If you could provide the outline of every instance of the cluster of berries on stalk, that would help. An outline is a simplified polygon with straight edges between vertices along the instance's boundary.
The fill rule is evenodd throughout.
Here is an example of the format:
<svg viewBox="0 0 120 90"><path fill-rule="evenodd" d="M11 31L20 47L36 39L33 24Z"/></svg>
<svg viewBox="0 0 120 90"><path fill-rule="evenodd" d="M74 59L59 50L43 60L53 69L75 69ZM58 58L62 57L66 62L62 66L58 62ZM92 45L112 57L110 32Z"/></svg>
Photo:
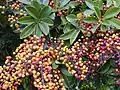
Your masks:
<svg viewBox="0 0 120 90"><path fill-rule="evenodd" d="M91 75L92 75L103 65L109 60L111 59L118 62L120 58L119 56L120 54L120 33L115 33L111 32L107 31L109 32L102 32L98 34L97 33L89 38L87 37L83 37L76 42L73 47L67 50L66 49L66 53L64 57L63 58L63 64L65 64L68 69L68 71L78 79L83 80ZM117 72L120 73L119 69L117 69ZM118 64L120 64L119 62ZM119 68L119 65L118 66Z"/></svg>
<svg viewBox="0 0 120 90"><path fill-rule="evenodd" d="M0 66L0 90L7 90L9 88L11 90L17 90L17 86L21 84L22 80L20 79L24 76L19 76L19 74L23 73L21 72L26 72L23 70L25 70L23 66L23 62L19 61L12 60L14 59L10 56L7 56L6 59L5 64L7 65Z"/></svg>
<svg viewBox="0 0 120 90"><path fill-rule="evenodd" d="M8 15L8 20L10 23L11 24L10 27L16 27L14 28L20 31L21 30L21 26L17 23L18 19L22 17L22 16L26 16L27 15L25 11L23 9L24 5L20 2L19 1L19 0L14 1L16 2L11 1L13 2L9 2L9 6L10 10L12 10L14 14L12 14Z"/></svg>
<svg viewBox="0 0 120 90"><path fill-rule="evenodd" d="M91 75L94 75L101 66L111 59L115 61L116 62L116 66L115 70L118 75L120 75L120 61L119 63L120 55L120 33L115 33L108 31L106 32L101 32L97 33L89 38L85 36L78 40L72 47L68 48L64 46L63 47L64 43L63 41L56 38L52 38L46 42L46 39L44 35L40 38L36 36L30 36L29 39L25 39L23 43L18 47L17 47L15 52L13 52L14 56L14 58L8 56L5 62L5 65L0 67L0 89L4 89L17 90L17 85L18 87L21 83L23 78L30 76L32 77L33 85L39 89L40 90L58 90L58 89L62 90L66 90L63 84L64 82L61 71L59 68L53 68L52 63L58 61L58 59L61 63L65 65L69 73L70 73L74 76L79 80L84 80ZM116 80L116 83L119 84L119 80Z"/></svg>
<svg viewBox="0 0 120 90"><path fill-rule="evenodd" d="M59 59L58 55L59 57L60 55L58 54L63 53L60 51L63 45L63 43L61 40L57 40L56 38L52 40L47 43L44 42L46 42L46 38L43 36L40 38L36 36L32 36L34 37L30 37L29 40L24 40L24 43L20 44L20 45L13 54L15 55L15 60L11 60L13 59L9 56L7 58L6 62L6 66L1 67L0 80L1 89L7 89L9 88L11 90L17 90L17 86L21 84L22 80L22 78L29 77L27 76L32 76L33 84L36 87L40 90L56 90L60 89L61 90L65 90L65 88L63 84L64 80L61 73L59 69L53 69L52 66L52 62L53 62L57 59Z"/></svg>

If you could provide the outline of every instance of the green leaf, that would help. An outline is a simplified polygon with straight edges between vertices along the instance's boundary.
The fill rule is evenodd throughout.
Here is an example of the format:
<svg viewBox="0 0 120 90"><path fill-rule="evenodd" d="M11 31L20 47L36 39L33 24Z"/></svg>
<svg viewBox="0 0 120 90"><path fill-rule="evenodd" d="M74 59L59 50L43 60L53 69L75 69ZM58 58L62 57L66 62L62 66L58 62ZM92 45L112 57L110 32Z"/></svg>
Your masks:
<svg viewBox="0 0 120 90"><path fill-rule="evenodd" d="M94 4L92 0L86 0L85 2L87 6L91 9L94 9Z"/></svg>
<svg viewBox="0 0 120 90"><path fill-rule="evenodd" d="M29 86L30 82L29 77L25 77L22 81L22 84L25 90L29 90Z"/></svg>
<svg viewBox="0 0 120 90"><path fill-rule="evenodd" d="M39 0L42 4L47 5L49 4L49 0Z"/></svg>
<svg viewBox="0 0 120 90"><path fill-rule="evenodd" d="M38 35L36 36L41 37L42 33L41 29L40 28L38 23L35 28L35 35Z"/></svg>
<svg viewBox="0 0 120 90"><path fill-rule="evenodd" d="M101 29L102 31L106 31L106 29L107 29L105 25L101 25Z"/></svg>
<svg viewBox="0 0 120 90"><path fill-rule="evenodd" d="M85 9L84 14L85 16L89 16L93 14L95 12L92 10L88 10L90 9L86 10Z"/></svg>
<svg viewBox="0 0 120 90"><path fill-rule="evenodd" d="M103 0L97 0L94 2L94 6L100 9L101 11L103 8Z"/></svg>
<svg viewBox="0 0 120 90"><path fill-rule="evenodd" d="M110 26L109 21L110 20L103 20L102 24L106 26Z"/></svg>
<svg viewBox="0 0 120 90"><path fill-rule="evenodd" d="M62 67L61 69L60 67L61 72L65 75L67 76L71 76L73 75L69 73L66 69Z"/></svg>
<svg viewBox="0 0 120 90"><path fill-rule="evenodd" d="M64 33L70 32L69 31L74 29L74 25L73 27L70 23L66 23L68 24L64 25L63 30Z"/></svg>
<svg viewBox="0 0 120 90"><path fill-rule="evenodd" d="M113 1L114 3L115 8L116 7L120 7L120 1L119 0L115 0Z"/></svg>
<svg viewBox="0 0 120 90"><path fill-rule="evenodd" d="M91 16L86 18L85 17L84 22L89 23L96 23L98 21L96 17Z"/></svg>
<svg viewBox="0 0 120 90"><path fill-rule="evenodd" d="M52 11L50 7L48 6L44 6L39 14L40 14L40 18L45 18L49 17Z"/></svg>
<svg viewBox="0 0 120 90"><path fill-rule="evenodd" d="M31 2L28 0L20 0L18 1L24 4L29 4Z"/></svg>
<svg viewBox="0 0 120 90"><path fill-rule="evenodd" d="M67 15L66 18L68 21L72 23L73 22L77 20L77 16L73 14L69 14L71 15Z"/></svg>
<svg viewBox="0 0 120 90"><path fill-rule="evenodd" d="M95 32L100 25L99 24L95 24L97 25L93 25L95 26L91 29L92 33L96 33Z"/></svg>
<svg viewBox="0 0 120 90"><path fill-rule="evenodd" d="M67 32L60 36L61 39L65 40L70 39L74 32L74 30L71 30Z"/></svg>
<svg viewBox="0 0 120 90"><path fill-rule="evenodd" d="M65 17L66 16L61 16L62 24L64 25L68 23L68 22Z"/></svg>
<svg viewBox="0 0 120 90"><path fill-rule="evenodd" d="M60 3L61 1L60 6L61 7L63 7L71 1L69 0L61 0Z"/></svg>
<svg viewBox="0 0 120 90"><path fill-rule="evenodd" d="M99 9L96 7L94 7L95 13L98 19L102 18L101 17L101 13L100 9Z"/></svg>
<svg viewBox="0 0 120 90"><path fill-rule="evenodd" d="M55 63L56 64L62 64L60 61L56 60Z"/></svg>
<svg viewBox="0 0 120 90"><path fill-rule="evenodd" d="M46 35L50 34L49 33L49 28L48 24L44 22L41 22L40 21L39 26L42 32Z"/></svg>
<svg viewBox="0 0 120 90"><path fill-rule="evenodd" d="M108 19L114 17L119 13L120 13L120 8L114 7L109 8L107 11L106 11L104 15L104 19Z"/></svg>
<svg viewBox="0 0 120 90"><path fill-rule="evenodd" d="M40 21L42 21L46 23L50 26L53 26L54 23L52 19L48 18L44 18Z"/></svg>
<svg viewBox="0 0 120 90"><path fill-rule="evenodd" d="M41 8L39 2L34 0L32 1L32 5L38 10Z"/></svg>
<svg viewBox="0 0 120 90"><path fill-rule="evenodd" d="M77 25L76 20L77 22L77 16L73 14L69 14L71 15L66 16L66 18L69 22L75 26L77 26L76 23Z"/></svg>
<svg viewBox="0 0 120 90"><path fill-rule="evenodd" d="M33 24L29 24L31 25L26 26L23 31L22 31L20 35L20 39L26 38L27 37L31 35L35 30L35 25Z"/></svg>
<svg viewBox="0 0 120 90"><path fill-rule="evenodd" d="M36 19L38 18L38 11L36 10L37 9L31 6L28 6L25 8L29 15Z"/></svg>
<svg viewBox="0 0 120 90"><path fill-rule="evenodd" d="M23 16L25 17L21 17L18 21L18 23L23 24L30 24L34 23L34 19L30 16Z"/></svg>
<svg viewBox="0 0 120 90"><path fill-rule="evenodd" d="M116 63L115 64L115 60L111 59L110 61L110 65L113 67L115 67Z"/></svg>
<svg viewBox="0 0 120 90"><path fill-rule="evenodd" d="M53 14L50 14L49 18L54 19L55 19L55 13L51 13Z"/></svg>
<svg viewBox="0 0 120 90"><path fill-rule="evenodd" d="M103 74L104 74L109 70L110 66L110 61L108 61L104 64L102 64L104 65L100 67L99 72Z"/></svg>
<svg viewBox="0 0 120 90"><path fill-rule="evenodd" d="M70 43L72 46L73 43L77 38L80 32L80 30L74 30L74 31L70 39Z"/></svg>
<svg viewBox="0 0 120 90"><path fill-rule="evenodd" d="M107 0L107 7L110 7L112 4L112 0Z"/></svg>
<svg viewBox="0 0 120 90"><path fill-rule="evenodd" d="M120 29L120 20L116 19L117 18L113 18L109 20L109 24L112 26L117 27L115 28Z"/></svg>
<svg viewBox="0 0 120 90"><path fill-rule="evenodd" d="M65 87L70 89L71 90L75 90L73 89L71 88L73 87L74 89L74 85L75 85L77 81L76 80L73 76L64 76L64 83Z"/></svg>
<svg viewBox="0 0 120 90"><path fill-rule="evenodd" d="M74 7L80 4L74 1L70 1L66 6L64 6L65 9L74 8L76 8Z"/></svg>
<svg viewBox="0 0 120 90"><path fill-rule="evenodd" d="M56 69L60 66L58 65L54 62L52 62L52 65L53 69Z"/></svg>

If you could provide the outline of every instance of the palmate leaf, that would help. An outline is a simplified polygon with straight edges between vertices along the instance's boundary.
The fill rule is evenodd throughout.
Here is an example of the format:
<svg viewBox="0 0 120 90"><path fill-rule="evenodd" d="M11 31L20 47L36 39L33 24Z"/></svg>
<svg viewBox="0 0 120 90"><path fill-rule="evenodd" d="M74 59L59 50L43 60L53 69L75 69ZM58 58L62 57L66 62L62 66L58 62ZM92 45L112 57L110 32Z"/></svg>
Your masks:
<svg viewBox="0 0 120 90"><path fill-rule="evenodd" d="M20 35L20 39L26 38L27 37L31 35L35 30L35 25L33 24L29 24L31 25L26 26L23 31L22 31Z"/></svg>
<svg viewBox="0 0 120 90"><path fill-rule="evenodd" d="M22 82L22 84L25 90L29 90L30 86L28 85L30 85L30 81L29 77L25 77Z"/></svg>
<svg viewBox="0 0 120 90"><path fill-rule="evenodd" d="M50 26L53 26L54 23L52 19L48 18L44 18L40 20L46 23Z"/></svg>
<svg viewBox="0 0 120 90"><path fill-rule="evenodd" d="M101 17L101 12L99 8L98 7L94 7L94 10L97 17L99 20Z"/></svg>
<svg viewBox="0 0 120 90"><path fill-rule="evenodd" d="M38 35L36 36L41 37L42 36L42 32L39 26L39 25L38 23L35 27L35 35Z"/></svg>
<svg viewBox="0 0 120 90"><path fill-rule="evenodd" d="M67 16L66 15L66 19L71 23L75 22L77 20L77 16L73 14L71 14Z"/></svg>
<svg viewBox="0 0 120 90"><path fill-rule="evenodd" d="M120 20L116 19L117 18L113 18L108 21L110 25L116 27L118 29L120 29Z"/></svg>
<svg viewBox="0 0 120 90"><path fill-rule="evenodd" d="M103 0L96 0L94 3L94 7L96 7L100 9L101 11L103 8Z"/></svg>
<svg viewBox="0 0 120 90"><path fill-rule="evenodd" d="M31 24L35 22L35 20L30 16L23 16L25 17L21 17L18 21L18 23L23 24Z"/></svg>
<svg viewBox="0 0 120 90"><path fill-rule="evenodd" d="M30 2L30 0L20 0L18 1L25 4L29 4Z"/></svg>
<svg viewBox="0 0 120 90"><path fill-rule="evenodd" d="M41 21L39 24L39 26L42 32L46 35L50 34L49 33L49 27L47 23Z"/></svg>
<svg viewBox="0 0 120 90"><path fill-rule="evenodd" d="M27 6L25 9L28 13L29 15L36 19L39 17L37 9L31 6Z"/></svg>
<svg viewBox="0 0 120 90"><path fill-rule="evenodd" d="M52 65L53 69L56 69L60 66L58 65L54 62L52 62Z"/></svg>
<svg viewBox="0 0 120 90"><path fill-rule="evenodd" d="M91 17L86 17L84 20L84 22L89 23L96 23L98 21L96 17L90 16Z"/></svg>
<svg viewBox="0 0 120 90"><path fill-rule="evenodd" d="M60 17L62 21L63 26L64 24L65 26L68 22L66 18L64 17L66 16L62 16Z"/></svg>
<svg viewBox="0 0 120 90"><path fill-rule="evenodd" d="M95 26L91 29L92 33L96 33L95 32L100 25L99 24L95 24L97 25L93 25Z"/></svg>
<svg viewBox="0 0 120 90"><path fill-rule="evenodd" d="M61 0L60 5L60 7L63 7L71 1L69 0Z"/></svg>
<svg viewBox="0 0 120 90"><path fill-rule="evenodd" d="M73 43L77 38L80 32L80 30L74 30L74 31L70 39L70 43L72 46Z"/></svg>
<svg viewBox="0 0 120 90"><path fill-rule="evenodd" d="M78 27L77 18L78 17L74 14L70 14L66 16L66 18L68 21L69 22L76 27Z"/></svg>
<svg viewBox="0 0 120 90"><path fill-rule="evenodd" d="M109 8L107 11L106 11L104 15L104 19L107 19L115 17L119 12L120 14L120 8L114 7Z"/></svg>
<svg viewBox="0 0 120 90"><path fill-rule="evenodd" d="M63 28L63 32L65 33L69 32L69 31L74 29L74 25L73 27L70 23L67 23Z"/></svg>
<svg viewBox="0 0 120 90"><path fill-rule="evenodd" d="M100 67L99 72L103 74L105 74L109 69L111 65L110 66L110 61L108 61L104 64L102 64L104 65Z"/></svg>
<svg viewBox="0 0 120 90"><path fill-rule="evenodd" d="M71 38L74 33L74 30L70 30L68 31L59 37L62 38L60 39L66 40Z"/></svg>
<svg viewBox="0 0 120 90"><path fill-rule="evenodd" d="M120 7L120 1L119 0L115 0L113 1L114 3L115 8L116 7Z"/></svg>
<svg viewBox="0 0 120 90"><path fill-rule="evenodd" d="M107 7L108 7L112 5L112 0L107 0Z"/></svg>
<svg viewBox="0 0 120 90"><path fill-rule="evenodd" d="M86 0L85 2L87 6L91 9L94 9L94 4L92 0Z"/></svg>
<svg viewBox="0 0 120 90"><path fill-rule="evenodd" d="M44 6L41 11L40 13L39 11L39 14L40 18L44 18L49 17L50 13L51 15L52 9L48 6Z"/></svg>
<svg viewBox="0 0 120 90"><path fill-rule="evenodd" d="M102 26L100 27L102 31L106 31L107 29L108 28L104 25L100 25Z"/></svg>
<svg viewBox="0 0 120 90"><path fill-rule="evenodd" d="M41 4L48 5L49 4L49 0L39 0Z"/></svg>
<svg viewBox="0 0 120 90"><path fill-rule="evenodd" d="M75 6L79 5L79 3L72 1L71 1L68 3L63 7L64 9L75 8Z"/></svg>
<svg viewBox="0 0 120 90"><path fill-rule="evenodd" d="M92 10L88 9L84 11L84 15L87 16L89 16L93 14L95 12Z"/></svg>
<svg viewBox="0 0 120 90"><path fill-rule="evenodd" d="M60 69L63 74L67 76L71 76L73 75L69 73L66 68L62 67Z"/></svg>
<svg viewBox="0 0 120 90"><path fill-rule="evenodd" d="M31 2L32 6L34 6L38 11L41 7L41 6L39 2L34 0Z"/></svg>

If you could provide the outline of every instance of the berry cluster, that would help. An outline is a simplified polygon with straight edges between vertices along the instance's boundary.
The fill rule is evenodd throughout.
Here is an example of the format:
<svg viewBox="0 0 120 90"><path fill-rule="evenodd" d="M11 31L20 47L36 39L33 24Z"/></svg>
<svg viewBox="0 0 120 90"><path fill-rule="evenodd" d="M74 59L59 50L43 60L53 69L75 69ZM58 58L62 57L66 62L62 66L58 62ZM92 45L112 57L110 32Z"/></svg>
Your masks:
<svg viewBox="0 0 120 90"><path fill-rule="evenodd" d="M7 65L2 66L4 67L0 66L0 89L3 90L7 90L9 88L11 90L17 90L17 86L20 85L21 81L22 82L21 78L24 77L26 77L21 75L20 77L21 72L22 73L26 71L23 70L25 70L23 66L24 66L24 63L22 62L13 60L11 56L7 56L9 57L6 57L6 61L5 64Z"/></svg>
<svg viewBox="0 0 120 90"><path fill-rule="evenodd" d="M27 15L25 11L22 9L24 6L22 3L17 0L14 2L9 2L10 11L11 10L12 10L14 14L15 15L8 15L8 21L9 21L11 25L9 26L14 27L16 27L14 28L20 31L21 30L21 26L17 23L18 19L22 17L22 16L26 16Z"/></svg>
<svg viewBox="0 0 120 90"><path fill-rule="evenodd" d="M23 4L18 1L20 0L17 0L14 2L10 5L9 5L13 11L14 10L19 11L22 5Z"/></svg>
<svg viewBox="0 0 120 90"><path fill-rule="evenodd" d="M120 33L106 32L102 32L98 34L97 33L93 36L89 37L91 38L85 37L83 37L76 42L72 48L67 50L65 56L63 58L64 62L63 62L66 66L67 67L69 72L75 76L77 78L81 80L86 79L84 78L90 75L94 72L94 73L104 64L108 61L108 60L113 59L116 61L120 60L119 59L118 55L120 55ZM119 71L117 68L117 72ZM119 67L119 62L118 65Z"/></svg>
<svg viewBox="0 0 120 90"><path fill-rule="evenodd" d="M20 47L18 47L15 52L16 54L17 52L16 59L27 60L28 63L27 68L28 74L32 74L33 76L34 83L33 81L34 86L40 89L41 90L57 90L58 88L62 90L66 90L65 89L63 85L63 81L64 81L60 72L60 70L54 70L52 67L52 61L53 63L55 58L55 60L59 58L58 56L60 56L59 53L62 53L60 51L62 47L63 43L62 41L55 39L57 38L52 38L50 39L52 40L47 43L45 43L45 37L40 38L35 36L34 37L30 37L30 40L24 40L25 43L21 44Z"/></svg>
<svg viewBox="0 0 120 90"><path fill-rule="evenodd" d="M60 40L55 39L57 38L52 38L50 39L52 40L47 43L45 42L46 40L44 36L40 38L36 36L32 37L30 37L29 40L24 40L24 43L23 43L17 48L15 52L12 53L16 56L15 57L16 61L11 58L10 56L8 57L7 58L6 62L5 62L7 66L4 66L0 68L1 69L0 78L1 89L7 89L9 88L11 90L17 90L17 86L21 84L22 78L24 78L30 76L34 77L32 78L34 86L38 88L40 90L56 90L60 89L61 90L65 90L65 88L63 84L64 80L61 73L59 69L53 69L52 66L52 62L54 62L57 58L59 61L59 57L57 57L61 55L58 55L62 53L63 52L59 50L62 50L63 42Z"/></svg>
<svg viewBox="0 0 120 90"><path fill-rule="evenodd" d="M24 40L24 43L20 44L20 45L13 54L15 55L14 59L11 58L13 57L8 56L4 66L0 68L0 89L4 89L17 90L17 86L21 84L23 78L30 76L32 77L33 82L32 82L34 86L38 88L40 90L56 90L60 89L61 90L65 90L65 88L63 84L64 80L62 76L61 72L58 68L56 69L53 68L52 63L58 61L58 60L67 67L69 73L70 73L74 76L79 80L84 80L91 75L95 74L99 68L109 60L112 59L116 62L116 68L118 69L114 70L120 75L120 64L119 60L120 50L120 33L114 33L109 31L107 32L98 32L89 38L85 36L80 39L70 48L64 47L63 45L63 41L56 38L52 38L46 42L46 38L43 36L40 38L36 36L30 37L29 38ZM118 80L116 82L118 85Z"/></svg>

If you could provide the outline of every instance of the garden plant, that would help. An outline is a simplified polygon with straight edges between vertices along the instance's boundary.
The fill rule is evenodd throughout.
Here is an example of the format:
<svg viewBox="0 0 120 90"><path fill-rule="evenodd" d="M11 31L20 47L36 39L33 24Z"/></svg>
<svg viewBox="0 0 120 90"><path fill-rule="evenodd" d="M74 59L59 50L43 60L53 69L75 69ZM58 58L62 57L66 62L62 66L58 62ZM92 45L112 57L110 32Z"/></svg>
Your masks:
<svg viewBox="0 0 120 90"><path fill-rule="evenodd" d="M0 7L0 66L0 90L120 90L120 30L120 0L6 0Z"/></svg>

